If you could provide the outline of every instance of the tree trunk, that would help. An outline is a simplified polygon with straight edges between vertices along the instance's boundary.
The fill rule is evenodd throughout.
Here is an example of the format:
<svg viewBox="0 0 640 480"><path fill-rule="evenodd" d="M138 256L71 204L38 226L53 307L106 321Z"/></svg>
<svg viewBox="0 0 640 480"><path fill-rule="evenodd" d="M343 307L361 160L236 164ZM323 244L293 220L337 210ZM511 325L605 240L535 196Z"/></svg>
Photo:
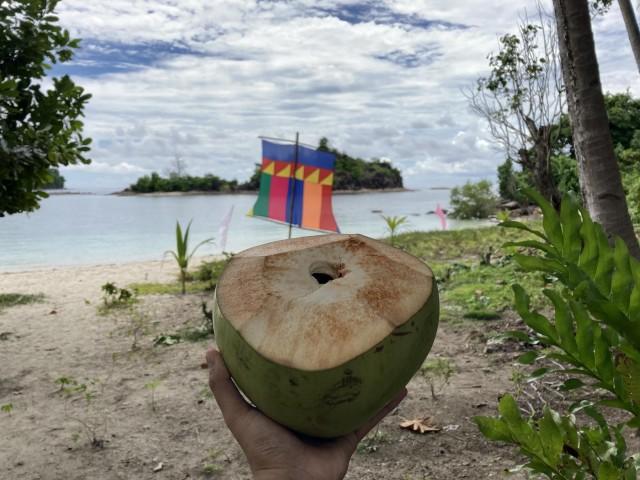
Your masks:
<svg viewBox="0 0 640 480"><path fill-rule="evenodd" d="M618 0L619 4L625 24L632 50L634 55L638 70L640 71L640 31L634 11L630 0Z"/></svg>
<svg viewBox="0 0 640 480"><path fill-rule="evenodd" d="M633 256L640 259L640 248L632 226L622 185L620 173L614 152L600 80L590 17L588 0L553 0L557 25L562 68L565 82L578 166L579 179L585 204L593 219L601 224L611 240L616 235L624 240Z"/></svg>

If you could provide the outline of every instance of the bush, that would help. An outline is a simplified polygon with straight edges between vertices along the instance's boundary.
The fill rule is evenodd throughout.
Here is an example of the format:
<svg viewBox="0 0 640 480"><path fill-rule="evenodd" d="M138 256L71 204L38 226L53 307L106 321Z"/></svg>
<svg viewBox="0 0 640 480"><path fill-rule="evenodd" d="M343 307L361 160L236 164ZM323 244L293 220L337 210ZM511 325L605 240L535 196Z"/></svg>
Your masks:
<svg viewBox="0 0 640 480"><path fill-rule="evenodd" d="M563 200L559 214L537 193L529 190L528 195L544 210L543 231L534 230L521 223L509 221L502 225L531 232L540 239L515 242L511 246L540 251L544 256L517 254L513 257L523 270L530 272L542 272L557 279L558 288L543 290L554 316L549 317L531 309L529 294L519 285L514 285L516 309L532 332L531 336L519 331L510 333L514 338L532 345L541 345L547 348L528 351L518 359L522 364L531 364L539 360L552 360L531 374L533 380L550 373L562 375L565 379L560 390L577 392L577 400L562 414L545 405L542 412L537 411L529 418L523 418L517 403L511 395L504 395L499 404L499 417L475 417L476 424L488 439L516 444L529 461L523 467L552 479L584 479L588 478L630 480L636 479L640 464L640 456L629 453L624 430L640 428L640 262L631 257L625 244L619 239L611 247L601 226L593 221L570 195ZM603 415L603 407L613 408L622 413L615 424Z"/></svg>
<svg viewBox="0 0 640 480"><path fill-rule="evenodd" d="M630 215L634 224L640 223L640 171L634 169L623 173L622 176L623 183Z"/></svg>
<svg viewBox="0 0 640 480"><path fill-rule="evenodd" d="M498 188L499 194L502 199L515 200L517 192L517 186L515 173L513 167L513 161L508 157L503 164L499 165L497 170L498 182Z"/></svg>
<svg viewBox="0 0 640 480"><path fill-rule="evenodd" d="M491 188L491 182L483 180L476 183L468 182L461 187L454 187L451 192L450 202L452 209L450 217L458 219L480 219L487 218L494 213L496 209L497 199Z"/></svg>
<svg viewBox="0 0 640 480"><path fill-rule="evenodd" d="M576 194L580 194L580 188L577 169L577 163L575 159L565 155L559 155L552 157L551 162L552 178L560 194L564 196L571 193Z"/></svg>

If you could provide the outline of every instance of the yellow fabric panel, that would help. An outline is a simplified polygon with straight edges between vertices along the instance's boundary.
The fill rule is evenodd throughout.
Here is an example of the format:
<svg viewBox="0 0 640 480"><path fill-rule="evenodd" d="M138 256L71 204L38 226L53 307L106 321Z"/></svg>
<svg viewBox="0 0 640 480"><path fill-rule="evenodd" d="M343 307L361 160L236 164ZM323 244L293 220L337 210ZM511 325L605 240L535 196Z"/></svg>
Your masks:
<svg viewBox="0 0 640 480"><path fill-rule="evenodd" d="M318 184L319 182L319 178L320 172L318 168L317 168L313 170L311 174L308 174L305 180L307 182Z"/></svg>
<svg viewBox="0 0 640 480"><path fill-rule="evenodd" d="M321 185L329 186L333 185L333 173L330 173L321 183Z"/></svg>

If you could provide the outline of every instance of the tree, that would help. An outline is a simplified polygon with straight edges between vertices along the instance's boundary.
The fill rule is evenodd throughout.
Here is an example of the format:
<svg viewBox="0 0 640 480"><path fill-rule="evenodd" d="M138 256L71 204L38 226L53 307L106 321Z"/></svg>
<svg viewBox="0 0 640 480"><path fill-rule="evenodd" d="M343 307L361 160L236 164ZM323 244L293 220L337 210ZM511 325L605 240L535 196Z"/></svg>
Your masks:
<svg viewBox="0 0 640 480"><path fill-rule="evenodd" d="M638 26L637 19L630 0L618 0L618 2L623 18L632 50L637 66L640 72L640 29ZM613 0L594 0L591 6L595 15L602 15L606 13L613 2Z"/></svg>
<svg viewBox="0 0 640 480"><path fill-rule="evenodd" d="M60 174L58 169L52 169L54 168L48 170L51 177L51 181L50 181L42 187L45 189L64 189L65 177Z"/></svg>
<svg viewBox="0 0 640 480"><path fill-rule="evenodd" d="M453 188L450 195L450 203L452 210L449 214L450 218L461 219L484 219L495 213L497 200L492 190L491 183L486 180L482 180L476 183L467 182L461 187L458 186Z"/></svg>
<svg viewBox="0 0 640 480"><path fill-rule="evenodd" d="M628 35L630 43L637 66L637 67L640 72L640 31L634 11L630 0L618 0Z"/></svg>
<svg viewBox="0 0 640 480"><path fill-rule="evenodd" d="M41 199L48 195L40 189L52 179L48 169L53 167L78 163L90 163L84 155L89 151L91 140L82 136L83 123L79 120L90 97L66 75L52 79L53 87L45 91L42 82L51 63L66 62L72 59L74 50L79 46L79 40L70 38L69 32L57 25L58 19L53 12L59 0L5 0L0 3L0 216L37 209Z"/></svg>
<svg viewBox="0 0 640 480"><path fill-rule="evenodd" d="M565 99L557 51L557 37L552 23L539 4L537 21L533 24L526 16L520 23L517 34L508 34L500 37L500 49L498 53L489 55L490 75L479 79L475 89L465 92L472 110L487 121L492 136L503 146L507 157L518 163L540 192L555 205L559 205L560 196L552 178L551 164L552 148L558 133L554 126L558 124L565 109Z"/></svg>
<svg viewBox="0 0 640 480"><path fill-rule="evenodd" d="M562 69L566 88L581 190L584 202L592 217L603 226L610 239L615 235L623 238L633 256L640 259L640 248L632 226L622 185L620 173L615 156L601 84L592 30L588 0L553 0L559 41Z"/></svg>

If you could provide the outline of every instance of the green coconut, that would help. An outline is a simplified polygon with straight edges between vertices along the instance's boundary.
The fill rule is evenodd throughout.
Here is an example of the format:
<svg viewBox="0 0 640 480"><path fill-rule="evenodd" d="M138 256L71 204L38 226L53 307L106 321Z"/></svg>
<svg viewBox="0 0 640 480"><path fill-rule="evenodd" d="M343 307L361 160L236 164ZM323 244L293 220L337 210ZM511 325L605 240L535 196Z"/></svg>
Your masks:
<svg viewBox="0 0 640 480"><path fill-rule="evenodd" d="M436 284L431 269L417 258L381 242L359 235L332 234L279 241L252 248L234 256L224 271L217 286L214 314L216 341L231 375L239 388L254 405L272 419L298 432L317 437L336 437L355 431L392 399L422 365L434 341L438 324L439 304Z"/></svg>

